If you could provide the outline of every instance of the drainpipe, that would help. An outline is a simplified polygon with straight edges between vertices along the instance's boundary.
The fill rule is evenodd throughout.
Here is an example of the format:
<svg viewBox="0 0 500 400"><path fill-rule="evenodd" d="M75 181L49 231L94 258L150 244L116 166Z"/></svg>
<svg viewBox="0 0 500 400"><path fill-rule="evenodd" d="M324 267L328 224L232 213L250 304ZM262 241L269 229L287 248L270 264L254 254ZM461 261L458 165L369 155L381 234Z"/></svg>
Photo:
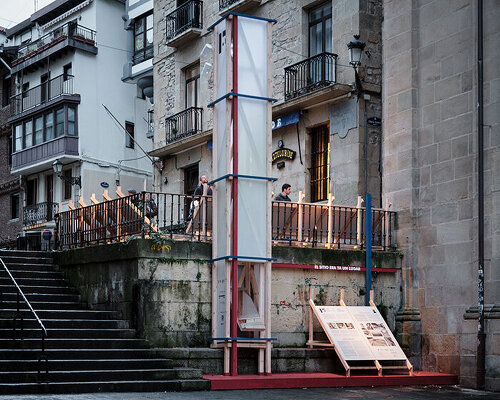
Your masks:
<svg viewBox="0 0 500 400"><path fill-rule="evenodd" d="M477 91L478 101L477 105L478 109L478 315L477 367L476 372L476 383L477 389L484 389L485 385L485 341L486 337L485 333L484 306L484 192L484 185L483 176L484 172L483 159L483 18L483 4L482 0L478 0L478 78Z"/></svg>

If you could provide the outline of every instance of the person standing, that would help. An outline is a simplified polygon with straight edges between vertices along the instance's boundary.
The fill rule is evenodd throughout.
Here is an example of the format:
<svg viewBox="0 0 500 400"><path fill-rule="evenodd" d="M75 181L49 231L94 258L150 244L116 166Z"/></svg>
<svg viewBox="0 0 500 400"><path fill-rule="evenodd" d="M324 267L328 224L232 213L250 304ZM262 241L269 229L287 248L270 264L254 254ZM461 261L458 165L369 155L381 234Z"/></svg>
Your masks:
<svg viewBox="0 0 500 400"><path fill-rule="evenodd" d="M291 193L291 185L286 183L282 185L282 192L275 196L274 200L277 201L286 201L290 202L291 200L288 195Z"/></svg>

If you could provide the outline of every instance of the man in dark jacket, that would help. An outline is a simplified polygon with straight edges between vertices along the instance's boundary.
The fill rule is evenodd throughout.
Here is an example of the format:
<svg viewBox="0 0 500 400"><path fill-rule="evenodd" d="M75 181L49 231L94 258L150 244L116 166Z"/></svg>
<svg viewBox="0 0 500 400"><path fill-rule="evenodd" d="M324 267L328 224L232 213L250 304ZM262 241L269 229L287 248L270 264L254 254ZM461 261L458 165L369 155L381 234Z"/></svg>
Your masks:
<svg viewBox="0 0 500 400"><path fill-rule="evenodd" d="M288 195L291 193L291 185L286 183L282 185L282 192L275 197L274 200L277 201L286 201L290 202L291 200Z"/></svg>

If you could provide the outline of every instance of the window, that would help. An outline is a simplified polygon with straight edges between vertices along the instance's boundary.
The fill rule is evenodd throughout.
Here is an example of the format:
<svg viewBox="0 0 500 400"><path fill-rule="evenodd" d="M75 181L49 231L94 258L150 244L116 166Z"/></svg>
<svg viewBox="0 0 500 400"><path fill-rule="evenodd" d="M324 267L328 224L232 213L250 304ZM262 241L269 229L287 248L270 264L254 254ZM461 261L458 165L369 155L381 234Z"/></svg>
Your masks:
<svg viewBox="0 0 500 400"><path fill-rule="evenodd" d="M27 93L29 90L29 82L22 84L22 97L24 98L28 97L28 93Z"/></svg>
<svg viewBox="0 0 500 400"><path fill-rule="evenodd" d="M30 42L32 38L32 34L31 29L27 29L21 33L21 43L24 44Z"/></svg>
<svg viewBox="0 0 500 400"><path fill-rule="evenodd" d="M200 69L199 64L195 66L190 68L185 71L186 82L186 86L185 101L186 109L190 107L199 107L199 95L200 73Z"/></svg>
<svg viewBox="0 0 500 400"><path fill-rule="evenodd" d="M150 14L139 17L135 20L134 27L134 64L142 62L148 59L153 57L153 14Z"/></svg>
<svg viewBox="0 0 500 400"><path fill-rule="evenodd" d="M126 137L126 147L133 149L134 149L134 124L130 122L126 121L125 124L126 131L128 132L127 136Z"/></svg>
<svg viewBox="0 0 500 400"><path fill-rule="evenodd" d="M66 81L72 77L72 64L70 63L63 67L63 80Z"/></svg>
<svg viewBox="0 0 500 400"><path fill-rule="evenodd" d="M71 183L72 173L71 169L63 171L63 175L65 178L63 184L64 182L64 200L71 199L72 195L72 187Z"/></svg>
<svg viewBox="0 0 500 400"><path fill-rule="evenodd" d="M329 190L330 158L330 142L329 129L328 125L313 128L312 132L311 153L311 202L323 201L327 199Z"/></svg>
<svg viewBox="0 0 500 400"><path fill-rule="evenodd" d="M68 107L67 111L68 113L68 120L67 118L68 124L68 130L67 134L70 135L74 135L76 134L75 129L75 108L71 107Z"/></svg>
<svg viewBox="0 0 500 400"><path fill-rule="evenodd" d="M43 116L38 116L40 117L35 118L35 126L34 143L35 145L40 144L43 142Z"/></svg>
<svg viewBox="0 0 500 400"><path fill-rule="evenodd" d="M2 107L5 107L10 104L10 97L12 96L11 87L11 79L10 75L5 75L2 80Z"/></svg>
<svg viewBox="0 0 500 400"><path fill-rule="evenodd" d="M53 139L54 139L54 134L53 117L53 113L51 112L45 115L45 140L47 141Z"/></svg>
<svg viewBox="0 0 500 400"><path fill-rule="evenodd" d="M311 57L324 52L332 52L332 5L330 1L313 8L309 12L308 18L309 26L309 57Z"/></svg>
<svg viewBox="0 0 500 400"><path fill-rule="evenodd" d="M48 73L41 75L41 83L40 88L41 102L45 102L46 101L50 98L49 87L49 73Z"/></svg>
<svg viewBox="0 0 500 400"><path fill-rule="evenodd" d="M8 145L8 165L11 166L12 164L12 158L13 148L12 135L9 136Z"/></svg>
<svg viewBox="0 0 500 400"><path fill-rule="evenodd" d="M33 124L32 120L31 120L24 122L24 127L25 143L24 147L27 148L33 146Z"/></svg>
<svg viewBox="0 0 500 400"><path fill-rule="evenodd" d="M62 108L55 111L55 138L60 137L64 135L64 108Z"/></svg>
<svg viewBox="0 0 500 400"><path fill-rule="evenodd" d="M15 135L14 151L18 151L22 149L23 147L23 135L22 124L17 124L14 129Z"/></svg>
<svg viewBox="0 0 500 400"><path fill-rule="evenodd" d="M27 180L26 201L26 205L33 205L37 203L37 179Z"/></svg>
<svg viewBox="0 0 500 400"><path fill-rule="evenodd" d="M15 219L19 218L20 207L19 206L19 200L20 198L19 193L14 193L10 195L11 209L11 219Z"/></svg>

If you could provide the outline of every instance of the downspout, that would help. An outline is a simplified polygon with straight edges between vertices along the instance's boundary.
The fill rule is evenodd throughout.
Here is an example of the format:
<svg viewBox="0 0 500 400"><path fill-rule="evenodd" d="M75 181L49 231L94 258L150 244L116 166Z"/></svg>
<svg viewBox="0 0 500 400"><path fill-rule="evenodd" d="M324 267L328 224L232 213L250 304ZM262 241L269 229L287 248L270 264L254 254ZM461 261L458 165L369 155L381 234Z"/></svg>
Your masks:
<svg viewBox="0 0 500 400"><path fill-rule="evenodd" d="M478 315L477 367L476 372L476 385L477 389L484 389L485 385L485 341L486 337L485 333L484 306L484 192L484 183L483 176L484 172L483 157L483 73L483 4L482 0L478 0L478 60L477 64L478 72L478 78L477 91L478 100L477 104L478 110L478 199Z"/></svg>

